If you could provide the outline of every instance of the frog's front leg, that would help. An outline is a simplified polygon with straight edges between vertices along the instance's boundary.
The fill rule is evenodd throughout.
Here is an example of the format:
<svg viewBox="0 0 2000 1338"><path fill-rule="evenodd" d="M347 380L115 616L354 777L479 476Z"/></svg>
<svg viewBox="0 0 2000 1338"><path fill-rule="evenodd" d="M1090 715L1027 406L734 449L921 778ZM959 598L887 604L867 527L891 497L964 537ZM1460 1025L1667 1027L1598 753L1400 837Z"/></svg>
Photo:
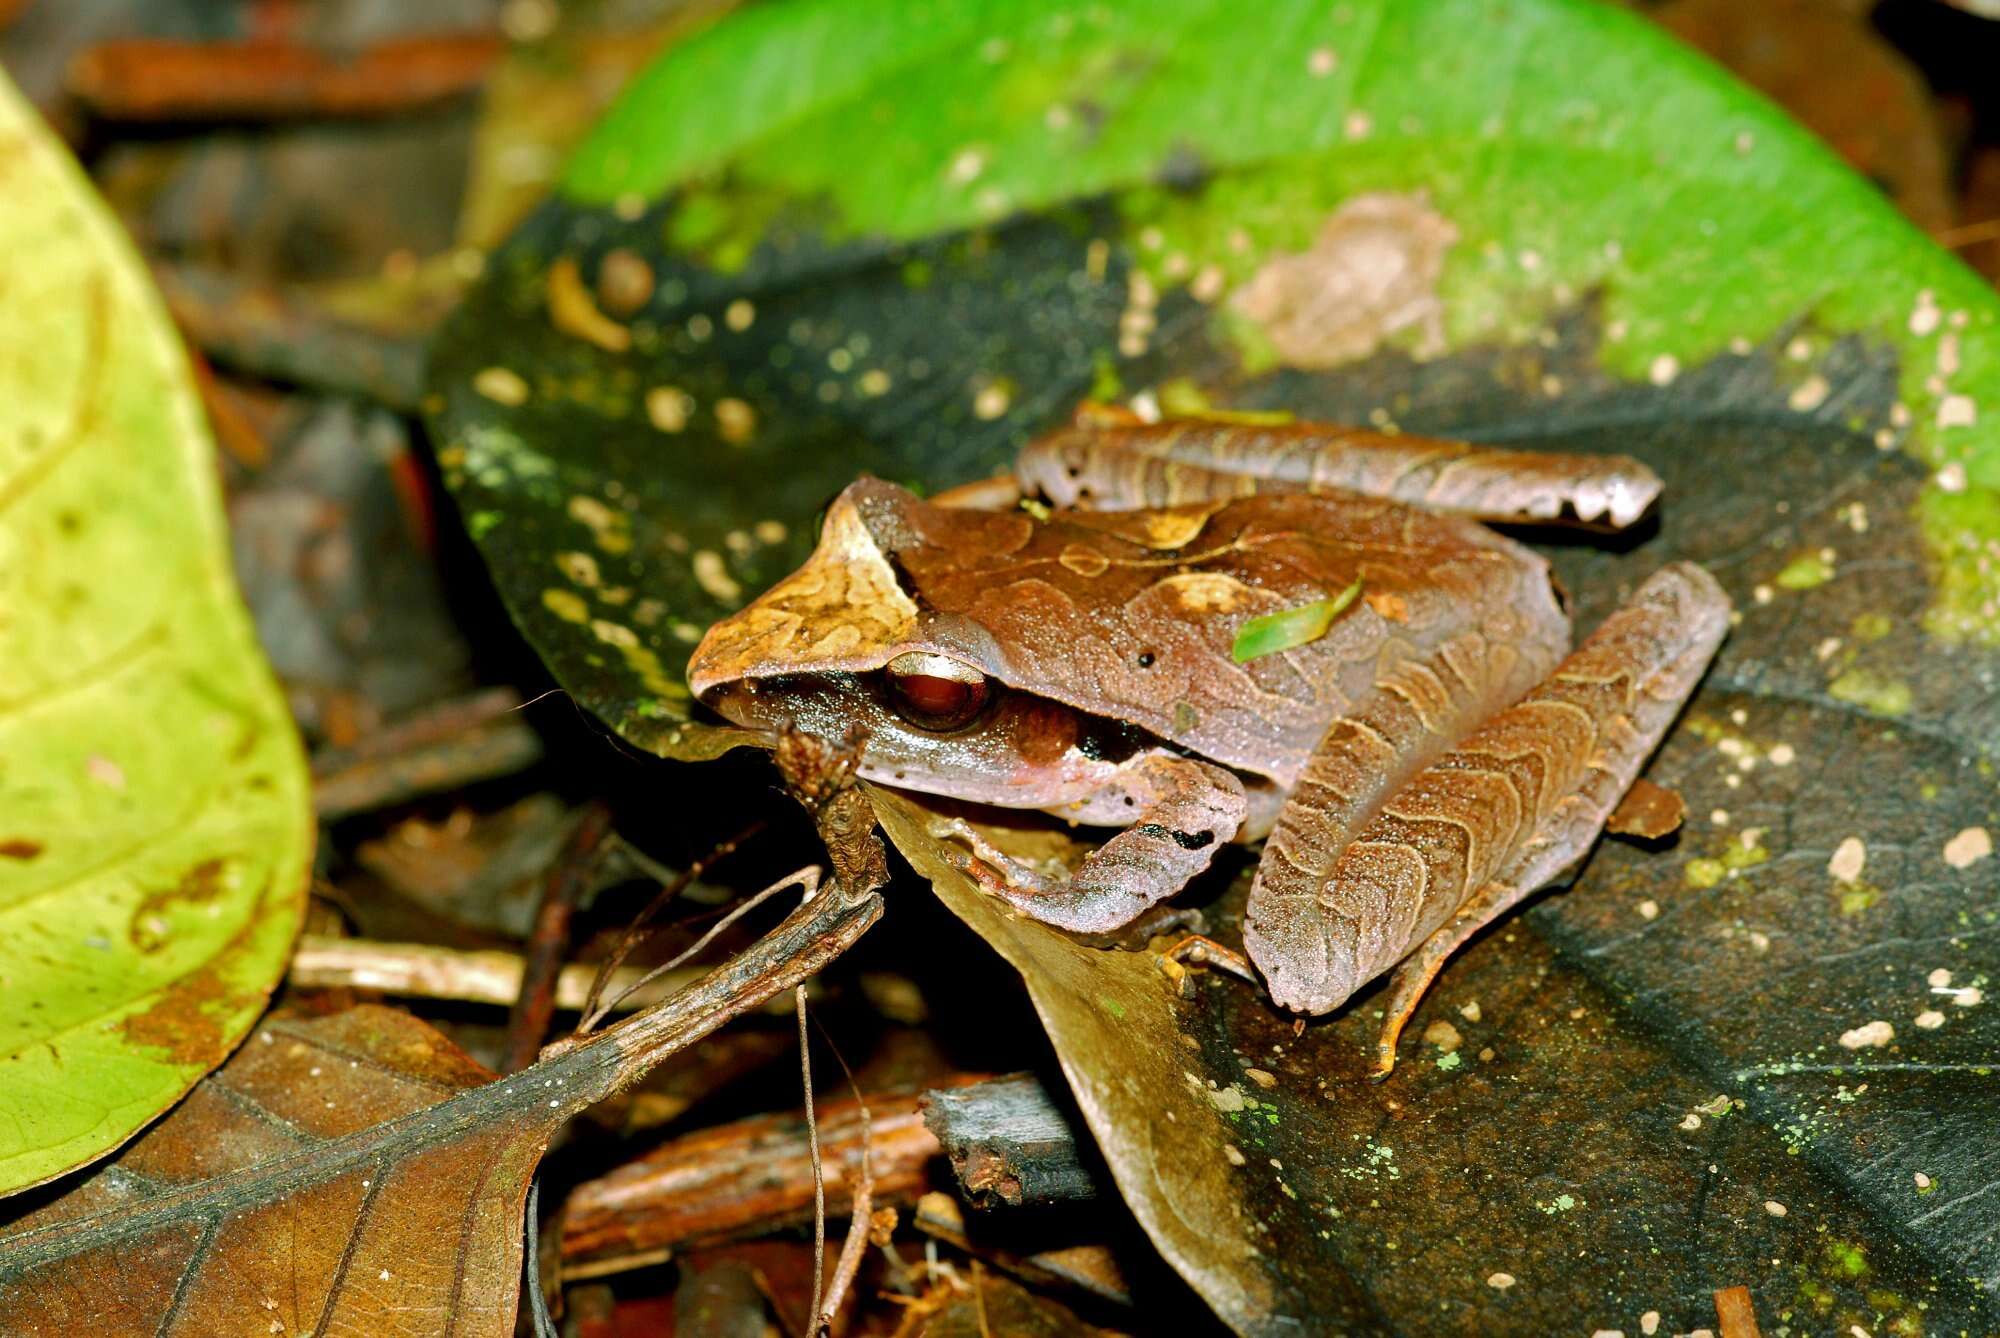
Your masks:
<svg viewBox="0 0 2000 1338"><path fill-rule="evenodd" d="M1177 892L1209 865L1218 850L1233 838L1245 819L1247 802L1242 782L1229 771L1197 759L1153 753L1138 759L1113 781L1134 815L1133 824L1093 851L1067 876L1040 874L1005 855L962 822L948 833L967 844L972 856L964 866L989 891L1035 919L1073 932L1105 933L1125 925L1153 905Z"/></svg>

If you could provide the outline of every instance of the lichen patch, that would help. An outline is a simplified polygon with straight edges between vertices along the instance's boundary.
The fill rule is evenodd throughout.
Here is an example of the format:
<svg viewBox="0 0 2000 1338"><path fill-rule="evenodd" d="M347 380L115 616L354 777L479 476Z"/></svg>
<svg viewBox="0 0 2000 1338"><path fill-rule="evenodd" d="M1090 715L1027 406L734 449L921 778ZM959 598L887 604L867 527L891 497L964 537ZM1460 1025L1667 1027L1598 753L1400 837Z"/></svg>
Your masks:
<svg viewBox="0 0 2000 1338"><path fill-rule="evenodd" d="M1840 842L1829 861L1826 871L1838 881L1851 884L1858 880L1865 866L1866 858L1866 845L1858 836L1849 836Z"/></svg>
<svg viewBox="0 0 2000 1338"><path fill-rule="evenodd" d="M1401 331L1416 330L1418 355L1433 355L1443 348L1442 306L1437 290L1446 252L1459 238L1459 230L1420 194L1371 193L1348 201L1326 221L1310 250L1271 259L1229 299L1232 309L1258 326L1285 364L1308 370L1328 369L1365 358Z"/></svg>
<svg viewBox="0 0 2000 1338"><path fill-rule="evenodd" d="M1889 1022L1877 1019L1842 1033L1839 1038L1839 1044L1844 1048L1854 1050L1887 1046L1894 1040L1894 1028Z"/></svg>
<svg viewBox="0 0 2000 1338"><path fill-rule="evenodd" d="M1969 827L1960 831L1945 844L1942 854L1947 865L1954 869L1964 869L1992 856L1994 847L1991 835L1985 827Z"/></svg>

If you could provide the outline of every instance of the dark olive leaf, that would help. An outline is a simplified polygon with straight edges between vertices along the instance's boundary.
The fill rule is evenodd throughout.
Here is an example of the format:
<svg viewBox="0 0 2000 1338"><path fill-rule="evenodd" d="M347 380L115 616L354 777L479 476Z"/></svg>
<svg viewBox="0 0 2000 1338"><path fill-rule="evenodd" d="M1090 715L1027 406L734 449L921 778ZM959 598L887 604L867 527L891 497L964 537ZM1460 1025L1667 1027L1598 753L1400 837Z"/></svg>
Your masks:
<svg viewBox="0 0 2000 1338"><path fill-rule="evenodd" d="M915 817L890 818L904 851L1024 974L1119 1186L1169 1258L1241 1330L1551 1331L1706 1327L1714 1287L1748 1284L1770 1329L1988 1331L1982 1290L2000 1282L1999 1022L1985 997L2000 969L1992 766L2000 734L1999 301L1794 126L1632 17L1563 0L1268 3L1249 13L1194 3L944 5L922 25L807 0L745 11L653 68L583 150L559 199L512 239L440 354L433 376L446 473L521 623L576 695L637 743L682 756L733 740L691 719L677 670L701 628L797 561L818 503L862 469L936 487L980 476L1090 393L1191 410L1279 413L1645 458L1669 485L1658 525L1610 545L1550 548L1586 627L1655 566L1692 556L1725 580L1743 620L1652 776L1686 794L1693 820L1669 849L1602 848L1573 889L1501 924L1445 971L1386 1085L1358 1082L1375 996L1299 1036L1246 985L1204 976L1177 1000L1153 956L1089 951L963 894ZM1229 898L1209 908L1212 933L1235 932Z"/></svg>

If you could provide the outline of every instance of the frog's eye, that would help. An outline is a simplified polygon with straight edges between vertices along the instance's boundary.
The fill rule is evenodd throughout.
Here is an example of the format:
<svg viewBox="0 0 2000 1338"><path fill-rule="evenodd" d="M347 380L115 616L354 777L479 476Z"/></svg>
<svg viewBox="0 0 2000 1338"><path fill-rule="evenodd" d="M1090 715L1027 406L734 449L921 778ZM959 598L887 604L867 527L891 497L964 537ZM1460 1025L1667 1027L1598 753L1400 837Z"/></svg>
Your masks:
<svg viewBox="0 0 2000 1338"><path fill-rule="evenodd" d="M951 730L969 723L985 707L991 695L990 680L980 671L947 656L913 651L896 657L886 666L885 673L891 702L905 721L928 730Z"/></svg>

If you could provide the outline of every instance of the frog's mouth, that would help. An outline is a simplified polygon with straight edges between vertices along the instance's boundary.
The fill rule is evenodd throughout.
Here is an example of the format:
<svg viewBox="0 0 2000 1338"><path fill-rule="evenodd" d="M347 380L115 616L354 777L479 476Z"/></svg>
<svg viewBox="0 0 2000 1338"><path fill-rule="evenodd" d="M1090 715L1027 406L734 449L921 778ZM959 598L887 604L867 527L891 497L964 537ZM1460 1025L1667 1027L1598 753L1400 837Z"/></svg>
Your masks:
<svg viewBox="0 0 2000 1338"><path fill-rule="evenodd" d="M1080 801L1137 756L1163 747L1159 740L1129 726L1098 719L1051 700L993 683L975 715L953 728L935 728L902 710L884 671L854 673L806 673L734 680L712 687L701 700L738 725L774 734L791 729L830 739L849 739L857 729L866 735L860 771L865 778L886 785L1004 807L1039 808Z"/></svg>

